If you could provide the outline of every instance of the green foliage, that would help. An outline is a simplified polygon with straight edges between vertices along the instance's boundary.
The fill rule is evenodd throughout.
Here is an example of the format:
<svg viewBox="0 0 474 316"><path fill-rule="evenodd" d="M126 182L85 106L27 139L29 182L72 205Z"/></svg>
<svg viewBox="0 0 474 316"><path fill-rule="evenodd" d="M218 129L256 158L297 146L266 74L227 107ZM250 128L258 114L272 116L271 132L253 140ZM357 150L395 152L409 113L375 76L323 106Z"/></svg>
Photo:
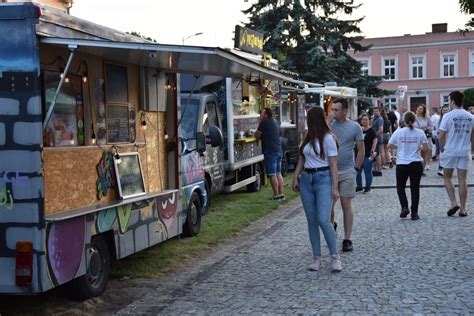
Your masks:
<svg viewBox="0 0 474 316"><path fill-rule="evenodd" d="M152 38L141 34L140 32L133 31L131 32L126 32L126 33L131 35L134 36L144 39L151 42L157 43L157 41L156 40Z"/></svg>
<svg viewBox="0 0 474 316"><path fill-rule="evenodd" d="M472 18L472 14L474 14L474 0L459 0L459 3L461 12L465 13L471 16L471 17L466 23L464 27L464 29L459 30L461 34L465 34L465 33L473 30L474 28L474 18L473 16Z"/></svg>
<svg viewBox="0 0 474 316"><path fill-rule="evenodd" d="M264 186L260 192L248 193L244 190L228 194L223 194L213 197L212 204L208 213L202 220L201 233L193 238L176 238L157 245L118 261L112 268L112 276L117 277L129 276L133 278L144 277L155 277L171 271L204 254L220 243L236 235L243 229L255 221L272 212L281 205L289 202L299 195L291 191L290 183L293 175L289 174L285 179L285 190L286 202L275 202L268 199L272 193L270 185Z"/></svg>
<svg viewBox="0 0 474 316"><path fill-rule="evenodd" d="M467 109L471 106L474 106L474 88L470 88L465 90L464 91L464 108Z"/></svg>
<svg viewBox="0 0 474 316"><path fill-rule="evenodd" d="M350 1L316 0L259 0L242 12L250 17L246 26L264 34L265 45L263 49L279 60L281 68L298 73L303 81L320 82L335 81L340 85L356 87L361 94L383 95L385 91L377 88L382 78L373 76L361 76L361 64L347 54L347 50L366 51L370 47L359 44L363 37L358 25L363 19L344 20L335 18L335 14L344 14L350 15L361 5L355 5Z"/></svg>

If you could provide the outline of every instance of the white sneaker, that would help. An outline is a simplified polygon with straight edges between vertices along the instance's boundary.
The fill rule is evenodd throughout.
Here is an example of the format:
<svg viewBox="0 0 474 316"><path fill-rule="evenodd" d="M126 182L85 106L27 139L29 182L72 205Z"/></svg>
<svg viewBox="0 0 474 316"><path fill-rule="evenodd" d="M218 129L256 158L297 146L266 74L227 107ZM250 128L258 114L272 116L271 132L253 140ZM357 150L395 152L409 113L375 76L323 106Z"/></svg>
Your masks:
<svg viewBox="0 0 474 316"><path fill-rule="evenodd" d="M437 173L437 175L443 177L444 175L442 170L439 170Z"/></svg>
<svg viewBox="0 0 474 316"><path fill-rule="evenodd" d="M337 256L331 256L331 270L334 272L338 272L342 271L342 266L339 255L335 255Z"/></svg>
<svg viewBox="0 0 474 316"><path fill-rule="evenodd" d="M428 165L426 165L425 170L430 170L430 166Z"/></svg>
<svg viewBox="0 0 474 316"><path fill-rule="evenodd" d="M322 267L323 263L321 257L316 257L313 262L308 267L309 270L313 271L317 271Z"/></svg>

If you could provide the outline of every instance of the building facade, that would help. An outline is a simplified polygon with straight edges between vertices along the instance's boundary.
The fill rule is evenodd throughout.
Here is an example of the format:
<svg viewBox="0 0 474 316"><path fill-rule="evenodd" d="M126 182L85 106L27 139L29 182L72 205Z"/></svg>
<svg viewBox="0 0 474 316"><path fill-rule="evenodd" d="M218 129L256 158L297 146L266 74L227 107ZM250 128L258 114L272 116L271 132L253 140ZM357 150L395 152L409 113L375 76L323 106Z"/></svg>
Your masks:
<svg viewBox="0 0 474 316"><path fill-rule="evenodd" d="M378 38L367 38L362 41L362 45L372 45L369 51L352 53L352 57L362 63L362 72L367 75L382 76L383 80L379 88L398 91L392 95L383 97L383 103L389 108L394 105L414 111L419 104L425 104L430 112L448 103L448 96L451 91L458 90L462 91L474 87L474 31L461 36L458 32L447 32L447 24L433 24L431 33L416 35L407 34L403 36ZM406 93L400 93L404 86L406 86Z"/></svg>

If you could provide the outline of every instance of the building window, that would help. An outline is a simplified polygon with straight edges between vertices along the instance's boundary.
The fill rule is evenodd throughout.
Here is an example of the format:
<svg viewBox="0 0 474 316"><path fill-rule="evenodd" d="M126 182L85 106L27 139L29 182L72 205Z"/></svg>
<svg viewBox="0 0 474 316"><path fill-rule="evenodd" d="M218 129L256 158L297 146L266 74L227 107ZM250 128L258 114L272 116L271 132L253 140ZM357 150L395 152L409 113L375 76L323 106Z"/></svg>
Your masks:
<svg viewBox="0 0 474 316"><path fill-rule="evenodd" d="M441 77L444 78L455 77L456 75L456 69L457 57L455 53L451 53L447 54L442 54L441 57Z"/></svg>
<svg viewBox="0 0 474 316"><path fill-rule="evenodd" d="M383 71L382 75L384 76L385 80L395 80L396 78L396 59L394 58L384 58L383 61Z"/></svg>
<svg viewBox="0 0 474 316"><path fill-rule="evenodd" d="M359 63L361 63L361 75L364 76L369 76L371 72L370 69L370 61L369 59L365 59L363 60L359 60Z"/></svg>
<svg viewBox="0 0 474 316"><path fill-rule="evenodd" d="M474 51L470 51L470 58L469 62L470 68L469 66L470 72L470 76L474 76Z"/></svg>
<svg viewBox="0 0 474 316"><path fill-rule="evenodd" d="M384 98L384 107L385 107L390 110L395 106L397 105L397 99L395 98Z"/></svg>
<svg viewBox="0 0 474 316"><path fill-rule="evenodd" d="M442 95L442 106L449 106L449 95Z"/></svg>
<svg viewBox="0 0 474 316"><path fill-rule="evenodd" d="M411 67L410 76L411 74L411 79L419 79L424 78L424 57L422 56L415 56L410 58Z"/></svg>

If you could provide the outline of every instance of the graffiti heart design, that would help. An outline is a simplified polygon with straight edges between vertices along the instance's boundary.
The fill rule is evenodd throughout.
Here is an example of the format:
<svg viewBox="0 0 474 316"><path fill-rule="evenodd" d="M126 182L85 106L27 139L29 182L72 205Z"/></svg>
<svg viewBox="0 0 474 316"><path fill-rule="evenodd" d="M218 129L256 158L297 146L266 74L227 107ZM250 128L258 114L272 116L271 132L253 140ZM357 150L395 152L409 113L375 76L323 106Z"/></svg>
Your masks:
<svg viewBox="0 0 474 316"><path fill-rule="evenodd" d="M176 193L172 193L171 195L167 197L167 196L162 197L162 199L160 203L158 203L158 213L160 218L165 225L168 232L171 227L176 217L177 208L177 204Z"/></svg>
<svg viewBox="0 0 474 316"><path fill-rule="evenodd" d="M115 208L110 208L112 209L107 209L100 212L99 213L97 219L96 225L98 232L100 232L101 233L112 229L114 223L117 217L117 213Z"/></svg>
<svg viewBox="0 0 474 316"><path fill-rule="evenodd" d="M62 221L52 223L48 230L47 243L47 248L48 264L52 273L53 281L56 285L62 284L73 279L78 271L84 250L85 242L85 217L82 216Z"/></svg>

